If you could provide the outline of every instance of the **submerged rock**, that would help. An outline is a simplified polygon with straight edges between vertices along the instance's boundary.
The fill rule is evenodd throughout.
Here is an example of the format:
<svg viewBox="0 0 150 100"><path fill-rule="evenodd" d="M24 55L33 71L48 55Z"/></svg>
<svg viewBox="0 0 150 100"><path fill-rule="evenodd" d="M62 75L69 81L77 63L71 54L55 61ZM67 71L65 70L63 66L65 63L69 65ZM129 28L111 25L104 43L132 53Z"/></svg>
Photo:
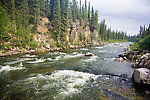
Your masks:
<svg viewBox="0 0 150 100"><path fill-rule="evenodd" d="M94 54L87 52L86 54L85 52L85 56L94 56Z"/></svg>
<svg viewBox="0 0 150 100"><path fill-rule="evenodd" d="M146 68L138 68L140 69L135 69L133 75L133 79L135 83L139 84L143 84L150 85L150 70Z"/></svg>

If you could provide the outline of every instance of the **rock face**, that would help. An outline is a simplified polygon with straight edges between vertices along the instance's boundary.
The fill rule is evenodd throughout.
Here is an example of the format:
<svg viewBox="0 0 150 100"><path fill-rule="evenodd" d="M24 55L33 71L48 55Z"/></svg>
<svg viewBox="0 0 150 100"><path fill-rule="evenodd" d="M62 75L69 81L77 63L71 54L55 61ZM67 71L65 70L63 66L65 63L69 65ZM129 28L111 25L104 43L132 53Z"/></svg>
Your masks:
<svg viewBox="0 0 150 100"><path fill-rule="evenodd" d="M150 70L146 68L138 68L140 69L135 69L133 75L133 79L135 83L139 84L143 84L150 85Z"/></svg>
<svg viewBox="0 0 150 100"><path fill-rule="evenodd" d="M136 61L133 65L132 67L135 68L146 68L150 69L150 53L148 53L142 56L138 59Z"/></svg>
<svg viewBox="0 0 150 100"><path fill-rule="evenodd" d="M80 26L80 23L78 19L77 22L72 22L70 28L68 30L68 34L66 38L70 43L71 44L73 45L78 44L87 45L91 44L95 45L99 45L99 41L100 43L99 39L98 32L99 31L95 30L92 32L88 26L82 27L84 26Z"/></svg>

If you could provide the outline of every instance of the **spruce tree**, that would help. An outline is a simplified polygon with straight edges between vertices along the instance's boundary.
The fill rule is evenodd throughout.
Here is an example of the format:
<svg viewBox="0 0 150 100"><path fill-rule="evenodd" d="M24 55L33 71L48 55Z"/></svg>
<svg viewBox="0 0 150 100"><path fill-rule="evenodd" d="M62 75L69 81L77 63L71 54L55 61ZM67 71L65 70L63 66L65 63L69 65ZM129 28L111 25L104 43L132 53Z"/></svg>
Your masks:
<svg viewBox="0 0 150 100"><path fill-rule="evenodd" d="M54 3L53 14L53 18L54 24L53 22L54 28L54 32L55 36L58 41L60 40L61 30L61 15L60 4L60 0L55 0Z"/></svg>
<svg viewBox="0 0 150 100"><path fill-rule="evenodd" d="M77 3L76 0L73 0L72 9L72 18L73 22L76 22L77 18L79 18L79 12L77 7Z"/></svg>
<svg viewBox="0 0 150 100"><path fill-rule="evenodd" d="M96 9L95 14L95 27L98 31L99 28L98 23L98 11Z"/></svg>
<svg viewBox="0 0 150 100"><path fill-rule="evenodd" d="M87 0L85 0L85 4L84 15L84 19L86 22L86 24L88 20L87 7Z"/></svg>
<svg viewBox="0 0 150 100"><path fill-rule="evenodd" d="M11 0L11 8L10 10L11 14L11 18L13 22L15 19L15 5L14 0Z"/></svg>
<svg viewBox="0 0 150 100"><path fill-rule="evenodd" d="M105 20L103 20L100 24L100 29L99 30L101 38L103 41L106 40L107 40L107 32L106 27L107 27L105 23Z"/></svg>
<svg viewBox="0 0 150 100"><path fill-rule="evenodd" d="M7 11L2 7L2 3L0 1L0 42L7 41L9 38L8 32L9 18L7 14Z"/></svg>
<svg viewBox="0 0 150 100"><path fill-rule="evenodd" d="M50 0L50 18L48 19L53 20L53 15L54 5L54 1L56 0Z"/></svg>
<svg viewBox="0 0 150 100"><path fill-rule="evenodd" d="M84 15L85 10L84 12L84 5L82 5L82 12L81 10L82 14L82 18L84 21L85 16Z"/></svg>
<svg viewBox="0 0 150 100"><path fill-rule="evenodd" d="M30 16L30 23L31 23L37 26L37 25L40 21L40 4L39 0L29 0L29 4Z"/></svg>
<svg viewBox="0 0 150 100"><path fill-rule="evenodd" d="M88 20L90 23L90 14L91 12L90 7L90 3L89 1L88 10Z"/></svg>
<svg viewBox="0 0 150 100"><path fill-rule="evenodd" d="M27 29L29 22L29 11L28 0L23 0L19 1L21 0L16 0L16 4L15 2L16 6L17 10L18 8L20 15L21 13L22 20L20 20L22 25Z"/></svg>
<svg viewBox="0 0 150 100"><path fill-rule="evenodd" d="M61 26L62 30L62 33L67 32L69 26L68 17L69 13L68 10L68 0L61 0L61 17L62 21L61 19L62 23L62 28Z"/></svg>
<svg viewBox="0 0 150 100"><path fill-rule="evenodd" d="M94 12L94 8L92 7L91 17L90 24L90 29L93 33L94 30L95 22Z"/></svg>
<svg viewBox="0 0 150 100"><path fill-rule="evenodd" d="M44 0L39 0L40 8L40 15L43 17L47 16L45 15L46 13L46 1Z"/></svg>
<svg viewBox="0 0 150 100"><path fill-rule="evenodd" d="M81 9L82 11L81 4L82 3L81 0L80 1L80 15L81 13Z"/></svg>

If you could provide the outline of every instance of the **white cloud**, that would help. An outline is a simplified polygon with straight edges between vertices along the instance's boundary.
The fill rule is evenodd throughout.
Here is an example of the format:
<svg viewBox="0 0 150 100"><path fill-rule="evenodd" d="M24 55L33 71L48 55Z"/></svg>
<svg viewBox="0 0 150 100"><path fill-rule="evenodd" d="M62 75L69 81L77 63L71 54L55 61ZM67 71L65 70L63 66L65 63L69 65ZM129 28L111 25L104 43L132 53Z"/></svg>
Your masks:
<svg viewBox="0 0 150 100"><path fill-rule="evenodd" d="M139 26L142 25L146 25L150 24L150 1L148 0L88 0L86 1L90 1L92 6L94 6L95 9L99 11L99 20L106 19L106 24L110 27L116 30L117 29L121 31L123 30L129 34L137 34L139 30ZM82 0L83 3L86 0Z"/></svg>

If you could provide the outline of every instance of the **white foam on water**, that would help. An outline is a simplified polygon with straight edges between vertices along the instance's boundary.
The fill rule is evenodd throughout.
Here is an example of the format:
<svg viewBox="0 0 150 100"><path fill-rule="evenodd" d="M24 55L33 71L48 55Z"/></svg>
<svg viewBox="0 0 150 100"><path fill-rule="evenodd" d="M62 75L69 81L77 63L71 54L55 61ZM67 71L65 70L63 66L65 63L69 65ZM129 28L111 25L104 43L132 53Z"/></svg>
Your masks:
<svg viewBox="0 0 150 100"><path fill-rule="evenodd" d="M102 50L97 52L102 53L113 53L107 50Z"/></svg>
<svg viewBox="0 0 150 100"><path fill-rule="evenodd" d="M39 58L41 59L36 58L36 61L30 61L26 63L30 63L33 64L36 63L41 63L45 61L46 59Z"/></svg>
<svg viewBox="0 0 150 100"><path fill-rule="evenodd" d="M108 61L108 59L106 58L104 58L104 61Z"/></svg>
<svg viewBox="0 0 150 100"><path fill-rule="evenodd" d="M54 60L56 61L61 59L60 58L63 56L59 55L61 56L57 56Z"/></svg>
<svg viewBox="0 0 150 100"><path fill-rule="evenodd" d="M86 48L80 48L80 50L88 51L88 49Z"/></svg>
<svg viewBox="0 0 150 100"><path fill-rule="evenodd" d="M56 71L50 75L45 75L39 74L36 76L28 78L27 81L30 81L30 83L36 84L35 87L36 88L38 89L36 90L41 90L45 91L43 90L57 89L58 93L56 97L56 98L60 96L61 95L68 95L81 92L82 91L84 87L83 86L91 79L95 80L97 77L96 75L87 73L81 72L70 70L59 70L61 71ZM37 86L39 82L43 81L44 79L45 81L45 85L44 83L42 87L39 87Z"/></svg>
<svg viewBox="0 0 150 100"><path fill-rule="evenodd" d="M78 52L74 52L71 54L75 55L79 53Z"/></svg>
<svg viewBox="0 0 150 100"><path fill-rule="evenodd" d="M59 52L60 55L65 55L67 53Z"/></svg>
<svg viewBox="0 0 150 100"><path fill-rule="evenodd" d="M94 48L100 49L104 48L102 47L96 47Z"/></svg>
<svg viewBox="0 0 150 100"><path fill-rule="evenodd" d="M27 61L35 59L36 58L17 58L16 61L6 62L3 64L8 65L15 64L20 62Z"/></svg>
<svg viewBox="0 0 150 100"><path fill-rule="evenodd" d="M0 68L0 72L6 71L17 70L26 69L22 67L11 67L8 65L4 66L2 66L1 70Z"/></svg>
<svg viewBox="0 0 150 100"><path fill-rule="evenodd" d="M33 55L27 54L22 57L27 57L31 58L38 57L37 55Z"/></svg>
<svg viewBox="0 0 150 100"><path fill-rule="evenodd" d="M91 57L89 57L89 59L85 59L84 62L91 62L91 61L96 61L99 57L98 56L91 56ZM88 57L87 58L88 58Z"/></svg>
<svg viewBox="0 0 150 100"><path fill-rule="evenodd" d="M56 55L60 54L61 55L65 55L67 53L59 52L53 52L51 53L46 54L49 55Z"/></svg>
<svg viewBox="0 0 150 100"><path fill-rule="evenodd" d="M47 58L48 61L53 61L53 59L51 58Z"/></svg>
<svg viewBox="0 0 150 100"><path fill-rule="evenodd" d="M23 65L21 61L19 65L21 68Z"/></svg>
<svg viewBox="0 0 150 100"><path fill-rule="evenodd" d="M80 54L75 52L75 53L68 55L70 54L67 54L63 57L66 59L74 58L84 56L84 54Z"/></svg>

